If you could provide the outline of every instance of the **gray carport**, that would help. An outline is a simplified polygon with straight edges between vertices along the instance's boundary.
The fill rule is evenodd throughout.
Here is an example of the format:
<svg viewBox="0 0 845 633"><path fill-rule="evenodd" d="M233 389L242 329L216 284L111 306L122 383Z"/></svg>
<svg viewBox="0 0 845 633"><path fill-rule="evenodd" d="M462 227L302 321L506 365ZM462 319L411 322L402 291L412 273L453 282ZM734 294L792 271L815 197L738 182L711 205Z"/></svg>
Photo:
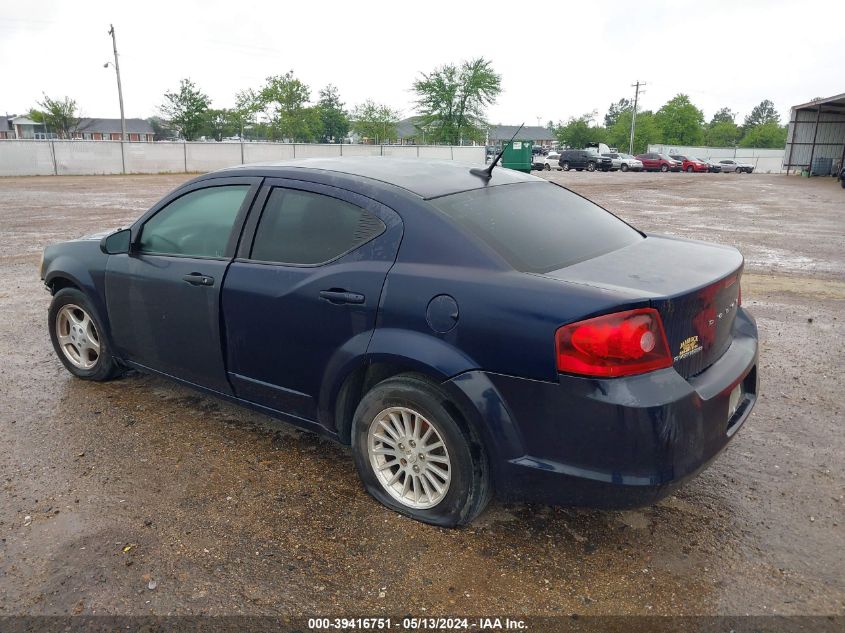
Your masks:
<svg viewBox="0 0 845 633"><path fill-rule="evenodd" d="M832 159L834 166L845 164L845 93L828 98L815 100L804 104L793 106L790 115L784 165L788 173L791 168L802 169L811 167L815 158L823 157Z"/></svg>

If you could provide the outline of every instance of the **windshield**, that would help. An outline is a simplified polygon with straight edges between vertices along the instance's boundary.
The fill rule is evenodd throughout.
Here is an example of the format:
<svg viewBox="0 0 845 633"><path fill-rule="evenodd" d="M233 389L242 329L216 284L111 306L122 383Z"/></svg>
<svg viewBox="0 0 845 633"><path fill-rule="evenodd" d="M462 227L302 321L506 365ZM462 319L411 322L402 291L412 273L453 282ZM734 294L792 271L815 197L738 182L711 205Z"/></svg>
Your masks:
<svg viewBox="0 0 845 633"><path fill-rule="evenodd" d="M531 182L509 185L487 187L434 199L429 201L463 229L485 242L516 270L541 273L559 269L618 249L644 239L640 233L607 211L586 199L564 188L548 182Z"/></svg>

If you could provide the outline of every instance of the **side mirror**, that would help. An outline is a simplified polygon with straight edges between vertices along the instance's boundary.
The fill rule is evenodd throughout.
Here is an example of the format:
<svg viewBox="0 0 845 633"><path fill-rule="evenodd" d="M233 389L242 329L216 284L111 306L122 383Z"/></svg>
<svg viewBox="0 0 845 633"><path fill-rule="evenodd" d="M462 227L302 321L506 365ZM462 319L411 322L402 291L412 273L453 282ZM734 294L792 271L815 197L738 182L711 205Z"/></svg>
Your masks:
<svg viewBox="0 0 845 633"><path fill-rule="evenodd" d="M122 229L103 238L100 243L100 248L103 253L108 254L120 254L129 253L130 249L130 243L131 233L130 229Z"/></svg>

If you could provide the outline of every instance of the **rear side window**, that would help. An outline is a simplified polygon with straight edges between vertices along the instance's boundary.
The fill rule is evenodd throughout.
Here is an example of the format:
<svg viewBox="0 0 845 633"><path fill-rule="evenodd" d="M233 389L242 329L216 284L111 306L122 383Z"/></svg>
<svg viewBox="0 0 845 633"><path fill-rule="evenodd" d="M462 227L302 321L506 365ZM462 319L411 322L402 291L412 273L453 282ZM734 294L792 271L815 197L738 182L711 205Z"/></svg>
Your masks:
<svg viewBox="0 0 845 633"><path fill-rule="evenodd" d="M640 233L610 213L586 199L568 190L550 183L534 182L488 187L434 199L430 202L465 230L481 239L499 254L517 271L541 273L559 269L618 249L644 239Z"/></svg>
<svg viewBox="0 0 845 633"><path fill-rule="evenodd" d="M249 189L249 185L232 185L205 188L190 192L174 200L158 212L143 225L140 241L140 251L147 253L204 257L223 257L239 210Z"/></svg>
<svg viewBox="0 0 845 633"><path fill-rule="evenodd" d="M378 217L350 203L324 195L292 189L274 188L269 196L257 228L251 254L252 260L301 265L313 265L328 262L370 241L385 230L385 225Z"/></svg>

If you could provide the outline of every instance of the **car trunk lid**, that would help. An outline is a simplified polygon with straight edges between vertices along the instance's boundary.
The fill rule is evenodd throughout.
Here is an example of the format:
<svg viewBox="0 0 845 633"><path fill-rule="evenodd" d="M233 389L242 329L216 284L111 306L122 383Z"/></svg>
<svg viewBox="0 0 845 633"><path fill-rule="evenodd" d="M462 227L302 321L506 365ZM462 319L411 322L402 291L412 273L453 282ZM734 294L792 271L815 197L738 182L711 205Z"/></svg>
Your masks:
<svg viewBox="0 0 845 633"><path fill-rule="evenodd" d="M684 377L695 376L716 361L730 347L732 327L739 301L739 291L743 262L742 256L735 248L676 238L650 235L637 243L550 273L545 275L563 281L589 285L619 292L628 299L643 298L660 313L676 369Z"/></svg>

